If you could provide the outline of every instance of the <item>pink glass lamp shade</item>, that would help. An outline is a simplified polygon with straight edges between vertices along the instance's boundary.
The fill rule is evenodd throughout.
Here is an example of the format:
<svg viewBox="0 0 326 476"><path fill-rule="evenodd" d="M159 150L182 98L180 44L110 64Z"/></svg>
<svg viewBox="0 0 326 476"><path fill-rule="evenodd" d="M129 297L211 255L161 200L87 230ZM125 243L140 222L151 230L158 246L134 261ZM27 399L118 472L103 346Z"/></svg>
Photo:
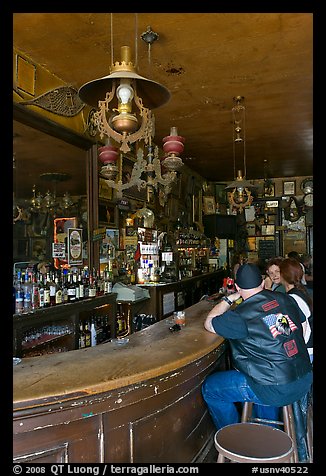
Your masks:
<svg viewBox="0 0 326 476"><path fill-rule="evenodd" d="M177 128L175 127L171 127L170 134L170 135L163 138L163 149L166 154L173 154L178 155L182 153L184 149L184 144L185 138L181 136L178 135Z"/></svg>
<svg viewBox="0 0 326 476"><path fill-rule="evenodd" d="M109 163L113 164L117 161L118 157L118 148L110 145L106 145L104 146L99 148L99 160L105 165L109 164Z"/></svg>

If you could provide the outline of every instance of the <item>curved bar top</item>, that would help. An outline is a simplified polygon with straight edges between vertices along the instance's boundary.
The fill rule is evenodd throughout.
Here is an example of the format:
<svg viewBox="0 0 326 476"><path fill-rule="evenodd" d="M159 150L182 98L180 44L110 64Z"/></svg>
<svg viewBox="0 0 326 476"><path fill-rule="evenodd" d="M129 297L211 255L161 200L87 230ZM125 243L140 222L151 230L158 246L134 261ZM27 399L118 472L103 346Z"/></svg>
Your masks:
<svg viewBox="0 0 326 476"><path fill-rule="evenodd" d="M207 313L215 303L202 301L185 310L187 325L177 332L170 332L171 321L169 317L129 336L129 342L124 345L113 342L104 343L99 346L38 357L25 358L13 368L14 414L14 462L49 463L107 462L114 463L171 463L202 462L208 446L212 444L215 429L201 394L202 383L210 372L228 367L227 342L221 337L205 330L203 324Z"/></svg>
<svg viewBox="0 0 326 476"><path fill-rule="evenodd" d="M173 333L168 329L171 324L170 318L164 319L151 326L129 336L129 342L123 345L116 342L110 342L94 347L66 352L23 359L21 363L13 367L13 395L14 409L26 408L30 402L46 405L56 400L64 401L77 398L82 396L96 394L124 387L168 373L193 362L208 354L221 345L224 339L217 335L206 331L202 325L209 310L213 307L214 303L206 301L201 301L185 310L186 316L186 326L179 331Z"/></svg>

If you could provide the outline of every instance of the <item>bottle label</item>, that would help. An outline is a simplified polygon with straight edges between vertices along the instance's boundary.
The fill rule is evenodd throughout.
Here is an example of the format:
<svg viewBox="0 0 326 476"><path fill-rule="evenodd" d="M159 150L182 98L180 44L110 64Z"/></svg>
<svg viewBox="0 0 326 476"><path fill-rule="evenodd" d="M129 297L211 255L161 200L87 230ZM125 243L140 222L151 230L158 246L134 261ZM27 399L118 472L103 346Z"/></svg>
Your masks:
<svg viewBox="0 0 326 476"><path fill-rule="evenodd" d="M79 286L79 296L81 300L84 296L84 286L85 285L81 284Z"/></svg>
<svg viewBox="0 0 326 476"><path fill-rule="evenodd" d="M50 285L50 296L53 297L54 297L56 293L56 289L55 285Z"/></svg>
<svg viewBox="0 0 326 476"><path fill-rule="evenodd" d="M89 297L95 297L96 295L96 289L95 287L93 288L89 288Z"/></svg>
<svg viewBox="0 0 326 476"><path fill-rule="evenodd" d="M50 302L50 291L47 289L45 289L44 292L44 304L49 304Z"/></svg>
<svg viewBox="0 0 326 476"><path fill-rule="evenodd" d="M55 303L57 304L61 304L62 302L62 290L61 289L57 290L57 291L55 295Z"/></svg>

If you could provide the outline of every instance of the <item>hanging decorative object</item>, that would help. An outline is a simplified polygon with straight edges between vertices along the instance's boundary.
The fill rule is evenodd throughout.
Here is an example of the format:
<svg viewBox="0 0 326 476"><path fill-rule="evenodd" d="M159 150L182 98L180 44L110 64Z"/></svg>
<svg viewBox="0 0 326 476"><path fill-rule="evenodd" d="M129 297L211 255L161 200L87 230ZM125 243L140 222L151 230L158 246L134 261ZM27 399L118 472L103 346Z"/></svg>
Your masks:
<svg viewBox="0 0 326 476"><path fill-rule="evenodd" d="M233 127L233 156L234 174L235 180L225 188L229 190L228 197L229 202L232 208L238 209L241 213L245 207L251 205L253 199L251 190L249 189L257 187L246 180L246 147L245 124L245 115L244 96L237 96L233 98L234 104L232 109ZM243 169L237 169L237 154L236 147L242 147L242 165Z"/></svg>
<svg viewBox="0 0 326 476"><path fill-rule="evenodd" d="M165 104L170 98L170 93L167 88L156 82L139 75L131 59L131 52L128 46L121 46L121 61L113 63L113 38L112 17L111 13L111 66L109 75L86 83L79 90L79 96L87 104L98 109L93 113L92 120L99 133L101 139L105 139L105 145L99 148L99 159L103 165L100 171L100 176L106 180L108 186L116 190L117 198L121 198L123 191L136 185L139 189L146 188L148 199L159 184L163 186L165 195L171 192L172 183L177 179L176 170L183 165L182 161L178 156L181 150L179 145L174 154L169 151L162 161L162 166L168 171L162 175L162 169L158 154L158 148L153 146L152 142L155 134L155 121L152 110ZM126 183L122 182L123 153L129 152L133 143L137 143L136 150L136 160L133 166L130 180ZM149 28L140 37L149 45L149 63L150 61L150 46L160 36ZM136 65L137 63L137 32L135 37ZM180 137L175 134L174 139ZM183 151L183 137L181 143ZM143 154L146 147L147 152ZM114 144L119 144L119 148Z"/></svg>
<svg viewBox="0 0 326 476"><path fill-rule="evenodd" d="M72 207L76 205L69 193L70 192L65 192L62 198L60 200L56 195L56 184L70 179L71 177L69 174L56 172L48 172L40 175L40 179L46 181L53 183L53 193L49 189L43 197L40 192L36 193L36 185L34 185L32 190L33 196L30 203L31 203L30 210L31 212L46 213L50 212L56 214L58 210L67 210Z"/></svg>
<svg viewBox="0 0 326 476"><path fill-rule="evenodd" d="M97 107L98 111L94 115L94 121L102 139L106 136L120 144L120 150L125 153L130 151L130 144L142 140L147 144L153 131L151 110L165 104L170 98L170 92L163 85L138 75L131 60L130 48L126 46L121 46L121 61L111 65L111 75L88 82L79 89L79 96L85 103L93 107Z"/></svg>

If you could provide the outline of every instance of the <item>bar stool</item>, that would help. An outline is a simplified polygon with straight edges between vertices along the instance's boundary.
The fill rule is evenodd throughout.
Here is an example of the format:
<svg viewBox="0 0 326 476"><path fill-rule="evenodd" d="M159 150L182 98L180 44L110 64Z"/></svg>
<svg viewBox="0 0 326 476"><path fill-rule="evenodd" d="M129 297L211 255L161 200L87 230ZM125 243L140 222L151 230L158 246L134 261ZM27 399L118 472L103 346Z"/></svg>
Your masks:
<svg viewBox="0 0 326 476"><path fill-rule="evenodd" d="M283 421L277 421L264 419L260 418L256 418L252 416L253 404L252 402L244 402L243 407L241 418L242 423L248 422L265 423L270 423L278 425L283 426L284 432L292 439L293 445L293 456L292 458L294 463L299 462L297 446L296 441L296 434L294 417L293 412L292 404L281 407L282 409Z"/></svg>
<svg viewBox="0 0 326 476"><path fill-rule="evenodd" d="M224 463L226 458L232 462L245 463L274 463L291 462L294 448L292 439L283 431L266 425L254 423L237 423L225 426L216 432L214 438L214 443L218 453L217 463Z"/></svg>

